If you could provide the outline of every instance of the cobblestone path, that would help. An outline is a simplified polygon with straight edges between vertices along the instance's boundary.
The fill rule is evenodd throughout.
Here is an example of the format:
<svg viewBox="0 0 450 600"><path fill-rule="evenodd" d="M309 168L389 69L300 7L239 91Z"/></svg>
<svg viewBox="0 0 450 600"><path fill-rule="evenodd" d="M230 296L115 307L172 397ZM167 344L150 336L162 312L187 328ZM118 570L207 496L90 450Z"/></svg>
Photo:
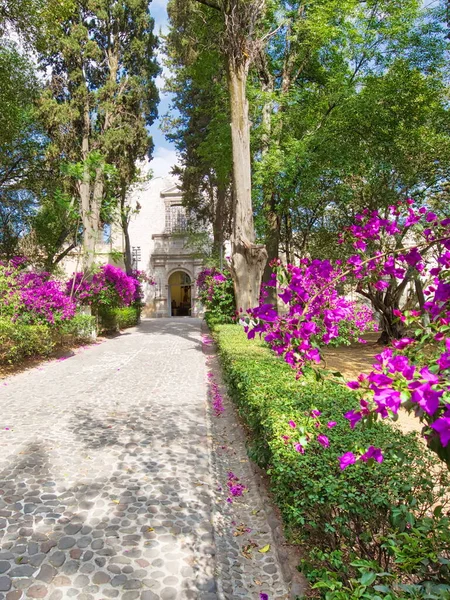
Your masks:
<svg viewBox="0 0 450 600"><path fill-rule="evenodd" d="M232 529L220 532L215 525L222 500L215 498L219 457L214 457L211 417L207 409L206 363L201 340L200 321L193 319L145 320L139 328L85 350L66 360L48 362L0 383L0 600L16 600L30 598L93 600L115 598L123 600L211 600L241 597L259 600L261 590L269 593L269 599L286 598L276 559L269 559L270 568L257 579L262 565L255 566L253 589L243 582L237 558L229 564L228 548L236 546ZM278 592L269 592L273 583Z"/></svg>

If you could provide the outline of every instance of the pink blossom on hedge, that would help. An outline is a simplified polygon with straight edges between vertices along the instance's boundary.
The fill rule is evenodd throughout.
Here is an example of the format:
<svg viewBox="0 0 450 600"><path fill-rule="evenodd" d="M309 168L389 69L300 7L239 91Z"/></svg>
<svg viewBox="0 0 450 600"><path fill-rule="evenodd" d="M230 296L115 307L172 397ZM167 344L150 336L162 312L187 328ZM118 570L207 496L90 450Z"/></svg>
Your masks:
<svg viewBox="0 0 450 600"><path fill-rule="evenodd" d="M317 438L318 443L325 447L329 447L330 443L328 437L325 435L320 434Z"/></svg>
<svg viewBox="0 0 450 600"><path fill-rule="evenodd" d="M295 451L301 454L305 454L305 450L303 446L299 443L295 443L294 446Z"/></svg>
<svg viewBox="0 0 450 600"><path fill-rule="evenodd" d="M382 463L384 459L381 449L370 446L366 452L361 456L360 456L359 460L366 462L371 459L372 459L379 463Z"/></svg>
<svg viewBox="0 0 450 600"><path fill-rule="evenodd" d="M345 470L346 468L352 464L355 464L356 460L355 456L352 452L348 452L343 455L339 457L340 468L341 470Z"/></svg>

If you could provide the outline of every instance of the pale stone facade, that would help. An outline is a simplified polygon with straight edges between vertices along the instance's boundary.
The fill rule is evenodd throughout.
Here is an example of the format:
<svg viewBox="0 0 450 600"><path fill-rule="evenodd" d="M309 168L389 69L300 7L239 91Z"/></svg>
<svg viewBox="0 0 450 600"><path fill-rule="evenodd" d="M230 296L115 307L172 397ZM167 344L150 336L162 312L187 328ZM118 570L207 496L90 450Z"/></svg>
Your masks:
<svg viewBox="0 0 450 600"><path fill-rule="evenodd" d="M156 285L145 287L144 296L145 307L143 311L144 316L164 317L169 316L200 316L201 306L197 299L196 278L202 267L202 260L196 256L191 248L186 247L187 238L183 234L186 224L185 210L182 206L182 196L174 178L154 178L132 194L131 201L140 205L139 211L132 217L129 228L130 240L132 248L140 249L140 258L136 266L154 278Z"/></svg>

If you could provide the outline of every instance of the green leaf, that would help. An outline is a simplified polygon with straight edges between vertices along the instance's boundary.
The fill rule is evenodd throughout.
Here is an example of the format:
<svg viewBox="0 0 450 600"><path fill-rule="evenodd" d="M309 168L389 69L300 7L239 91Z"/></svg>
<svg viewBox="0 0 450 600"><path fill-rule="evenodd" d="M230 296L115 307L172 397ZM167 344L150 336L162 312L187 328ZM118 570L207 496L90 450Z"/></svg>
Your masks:
<svg viewBox="0 0 450 600"><path fill-rule="evenodd" d="M367 586L371 585L376 579L377 578L377 574L373 572L365 572L359 580L362 585Z"/></svg>

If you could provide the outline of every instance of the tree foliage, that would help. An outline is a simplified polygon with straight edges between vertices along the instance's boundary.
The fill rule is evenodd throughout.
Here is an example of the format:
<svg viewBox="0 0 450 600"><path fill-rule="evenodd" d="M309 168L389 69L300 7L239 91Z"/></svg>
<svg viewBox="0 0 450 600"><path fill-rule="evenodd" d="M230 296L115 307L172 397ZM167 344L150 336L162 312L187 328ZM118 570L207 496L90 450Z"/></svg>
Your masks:
<svg viewBox="0 0 450 600"><path fill-rule="evenodd" d="M265 44L259 45L250 68L247 89L252 127L253 203L259 239L267 245L269 260L276 258L281 250L290 261L305 255L333 257L343 250L330 243L330 232L338 232L361 208L386 206L411 194L429 202L438 197L443 204L447 198L449 136L448 132L446 39L447 29L444 5L425 7L416 0L357 1L353 0L306 3L274 0L266 3L258 27ZM181 150L183 182L193 171L206 175L207 167L197 151L203 140L208 139L209 157L214 155L214 139L232 140L225 122L222 137L215 130L218 100L229 111L229 101L223 91L226 85L226 68L220 34L226 30L214 10L201 10L194 20L195 2L180 3L173 0L171 14L172 29L168 37L169 51L176 57L174 82L171 89L175 94L175 105L180 115L172 123L171 135L183 140ZM201 89L201 73L215 61L216 78L206 93L188 96L192 89ZM210 48L218 49L216 58Z"/></svg>
<svg viewBox="0 0 450 600"><path fill-rule="evenodd" d="M57 29L40 54L41 67L51 71L51 75L40 105L41 114L51 139L49 154L76 165L78 170L73 170L75 191L79 199L83 227L84 258L87 269L93 263L102 222L102 204L110 192L118 198L123 196L136 174L135 160L151 154L152 142L147 128L155 119L158 96L154 81L158 71L154 54L157 43L147 2L141 0L113 1L109 0L95 1L77 1L66 18L59 20Z"/></svg>

